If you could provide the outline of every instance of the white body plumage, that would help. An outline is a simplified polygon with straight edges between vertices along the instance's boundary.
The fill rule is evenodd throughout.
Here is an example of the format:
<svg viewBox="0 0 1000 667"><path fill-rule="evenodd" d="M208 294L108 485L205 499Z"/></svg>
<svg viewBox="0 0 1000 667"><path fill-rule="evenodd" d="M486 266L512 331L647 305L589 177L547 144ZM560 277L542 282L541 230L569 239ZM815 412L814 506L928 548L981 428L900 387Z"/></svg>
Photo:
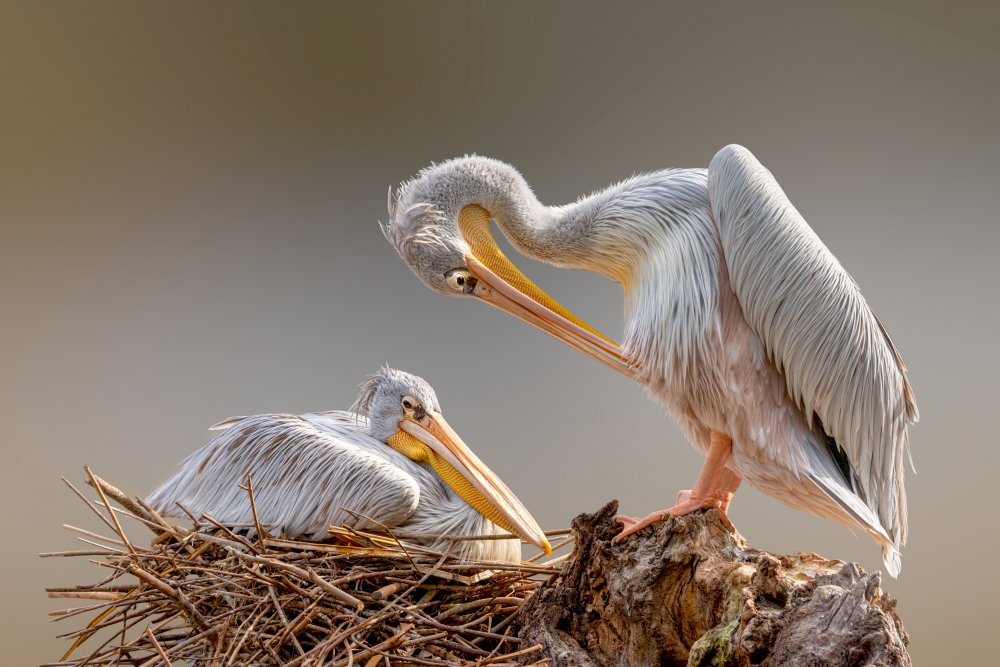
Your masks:
<svg viewBox="0 0 1000 667"><path fill-rule="evenodd" d="M796 211L767 170L744 148L730 145L718 153L708 169L669 170L636 176L564 207L543 207L521 176L510 166L488 158L468 157L430 167L400 188L386 233L400 255L429 287L448 294L431 274L464 256L470 272L489 284L484 299L544 329L635 378L670 411L695 448L707 453L712 431L730 436L733 452L725 466L762 491L802 510L862 528L882 546L884 563L894 577L900 569L898 546L906 540L907 513L904 485L904 460L908 454L906 424L917 419L917 408L899 355L852 279ZM547 309L556 307L539 297L542 326L493 295L504 287L490 261L477 258L453 222L469 204L484 207L519 252L561 267L593 270L624 284L626 324L620 351L629 368L600 349Z"/></svg>
<svg viewBox="0 0 1000 667"><path fill-rule="evenodd" d="M244 486L248 475L253 475L255 502L263 527L274 535L315 540L326 539L329 527L344 525L361 530L396 529L408 535L450 535L457 536L500 535L507 534L455 494L428 464L414 462L369 435L367 418L349 412L333 411L298 415L268 414L226 420L223 433L182 461L177 472L147 498L151 508L170 516L184 516L177 503L196 517L205 512L224 525L253 527L253 517ZM520 542L515 539L458 541L431 539L420 543L441 552L453 546L452 553L465 560L520 561Z"/></svg>

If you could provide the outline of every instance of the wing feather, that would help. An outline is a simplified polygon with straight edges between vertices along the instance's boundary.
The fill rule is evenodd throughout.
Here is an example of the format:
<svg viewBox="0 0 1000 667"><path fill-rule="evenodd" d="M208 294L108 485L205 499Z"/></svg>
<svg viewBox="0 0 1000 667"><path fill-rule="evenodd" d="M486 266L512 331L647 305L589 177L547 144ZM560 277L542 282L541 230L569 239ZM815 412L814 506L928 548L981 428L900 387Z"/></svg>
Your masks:
<svg viewBox="0 0 1000 667"><path fill-rule="evenodd" d="M252 514L246 493L240 487L252 473L256 508L261 523L275 533L282 531L290 537L324 538L330 524L353 526L362 529L379 527L364 516L391 528L405 521L415 510L421 493L417 481L407 468L418 466L367 434L365 418L343 413L327 413L315 415L262 415L226 420L223 432L182 462L177 473L158 488L147 501L159 512L178 517L178 503L197 517L204 513L227 525L252 525Z"/></svg>
<svg viewBox="0 0 1000 667"><path fill-rule="evenodd" d="M861 485L859 495L878 518L896 546L906 541L907 521L903 460L908 448L906 425L918 418L916 403L900 355L853 280L792 205L771 174L744 148L731 144L714 156L708 171L709 202L718 225L731 283L748 323L764 343L773 362L784 375L788 393L810 419L815 414L845 453Z"/></svg>

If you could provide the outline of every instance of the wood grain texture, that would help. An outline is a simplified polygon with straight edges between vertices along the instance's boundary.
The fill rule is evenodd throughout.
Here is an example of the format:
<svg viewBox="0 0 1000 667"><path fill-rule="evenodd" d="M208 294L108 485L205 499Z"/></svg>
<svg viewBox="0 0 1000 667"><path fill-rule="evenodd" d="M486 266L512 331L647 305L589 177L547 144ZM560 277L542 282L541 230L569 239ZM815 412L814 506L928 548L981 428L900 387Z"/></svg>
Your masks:
<svg viewBox="0 0 1000 667"><path fill-rule="evenodd" d="M726 530L714 509L668 520L615 546L610 540L621 528L614 520L618 502L613 501L594 514L578 516L572 523L578 546L559 577L543 587L522 605L517 621L522 642L543 644L553 666L657 665L738 666L754 665L909 666L908 636L895 610L896 601L881 591L881 574L866 572L856 564L830 560L808 552L779 557L750 547L742 537Z"/></svg>

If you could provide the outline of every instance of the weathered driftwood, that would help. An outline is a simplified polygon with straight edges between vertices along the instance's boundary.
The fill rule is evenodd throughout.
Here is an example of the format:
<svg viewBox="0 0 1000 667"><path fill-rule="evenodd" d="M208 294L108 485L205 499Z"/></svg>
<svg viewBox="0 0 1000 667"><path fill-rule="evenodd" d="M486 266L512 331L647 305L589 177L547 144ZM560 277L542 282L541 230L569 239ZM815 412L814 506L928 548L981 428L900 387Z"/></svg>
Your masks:
<svg viewBox="0 0 1000 667"><path fill-rule="evenodd" d="M895 611L895 601L881 591L879 573L868 574L856 564L828 560L812 553L776 556L749 547L742 537L727 530L714 510L668 520L617 545L610 541L621 527L613 520L618 502L611 502L594 515L581 515L572 523L577 547L561 576L527 599L518 613L519 636L525 645L542 643L554 666L645 665L911 665L906 649L908 637Z"/></svg>

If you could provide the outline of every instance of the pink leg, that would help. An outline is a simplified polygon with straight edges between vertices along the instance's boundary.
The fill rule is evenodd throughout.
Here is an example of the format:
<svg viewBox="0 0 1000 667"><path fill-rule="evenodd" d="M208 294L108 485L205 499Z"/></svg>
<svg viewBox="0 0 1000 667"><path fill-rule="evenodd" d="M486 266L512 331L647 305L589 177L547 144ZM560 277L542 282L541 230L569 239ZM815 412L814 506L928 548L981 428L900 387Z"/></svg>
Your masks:
<svg viewBox="0 0 1000 667"><path fill-rule="evenodd" d="M614 538L614 542L619 542L629 535L669 516L681 516L701 509L712 508L718 509L724 522L731 527L727 514L730 502L741 481L738 475L725 467L731 455L732 441L727 435L712 431L710 448L704 464L692 490L678 492L675 506L665 510L654 512L641 520L625 516L616 517L623 525L623 530Z"/></svg>
<svg viewBox="0 0 1000 667"><path fill-rule="evenodd" d="M728 522L728 510L732 499L742 480L737 474L726 467L723 471L719 489L722 502L720 509L723 516Z"/></svg>

